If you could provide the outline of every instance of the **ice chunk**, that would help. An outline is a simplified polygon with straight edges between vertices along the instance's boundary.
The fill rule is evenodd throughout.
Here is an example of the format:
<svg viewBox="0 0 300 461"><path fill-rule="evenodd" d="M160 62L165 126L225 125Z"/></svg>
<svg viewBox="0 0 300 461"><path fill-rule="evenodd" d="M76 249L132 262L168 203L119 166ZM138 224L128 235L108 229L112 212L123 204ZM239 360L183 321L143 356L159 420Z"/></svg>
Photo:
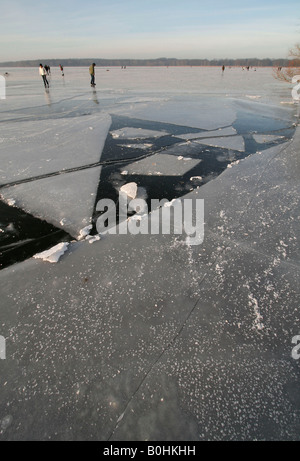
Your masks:
<svg viewBox="0 0 300 461"><path fill-rule="evenodd" d="M182 176L188 171L197 166L202 160L200 159L193 159L185 157L181 157L184 162L178 162L174 163L174 155L172 155L159 153L128 165L127 166L127 174L151 175L156 176ZM180 151L180 148L177 149ZM179 159L180 157L176 157Z"/></svg>
<svg viewBox="0 0 300 461"><path fill-rule="evenodd" d="M233 137L228 137L212 138L197 140L193 141L196 143L202 144L214 147L224 148L244 152L245 150L245 145L244 140L242 136L231 136Z"/></svg>
<svg viewBox="0 0 300 461"><path fill-rule="evenodd" d="M220 105L219 100L210 98L206 98L202 97L200 105L198 99L194 96L188 96L185 94L183 98L179 96L171 100L162 101L158 106L157 102L149 102L148 104L131 106L127 107L114 108L114 113L141 119L187 126L195 128L211 130L230 125L236 120L236 112L232 107Z"/></svg>
<svg viewBox="0 0 300 461"><path fill-rule="evenodd" d="M232 162L232 163L227 165L227 168L232 168L234 166L239 164L240 162L240 160L239 160Z"/></svg>
<svg viewBox="0 0 300 461"><path fill-rule="evenodd" d="M57 263L62 255L67 251L69 244L70 243L64 242L63 242L59 244L46 251L39 253L33 256L36 259L41 259L48 262L53 263Z"/></svg>
<svg viewBox="0 0 300 461"><path fill-rule="evenodd" d="M127 127L117 130L111 132L112 137L116 139L138 139L155 137L155 138L163 136L168 135L168 133L163 131L158 131L139 128Z"/></svg>
<svg viewBox="0 0 300 461"><path fill-rule="evenodd" d="M282 139L284 138L284 136L272 135L262 135L254 134L253 137L257 143L266 143Z"/></svg>
<svg viewBox="0 0 300 461"><path fill-rule="evenodd" d="M78 240L82 240L83 239L90 234L90 232L92 229L92 225L89 225L80 230L78 238Z"/></svg>
<svg viewBox="0 0 300 461"><path fill-rule="evenodd" d="M117 146L124 147L133 149L137 149L146 150L152 147L153 145L154 144L147 143L141 144L142 143L138 144L120 144Z"/></svg>
<svg viewBox="0 0 300 461"><path fill-rule="evenodd" d="M13 206L17 203L16 202L14 199L10 198L6 200L6 201L9 206Z"/></svg>
<svg viewBox="0 0 300 461"><path fill-rule="evenodd" d="M190 133L186 134L176 135L177 138L189 140L202 138L217 137L233 135L237 134L236 130L232 127L227 127L227 128L211 131L205 131L197 133Z"/></svg>
<svg viewBox="0 0 300 461"><path fill-rule="evenodd" d="M62 119L53 119L25 122L18 122L18 131L15 124L6 124L4 132L5 139L0 148L1 158L1 166L4 172L1 176L1 183L44 175L66 169L78 167L99 161L111 123L111 117L107 114L99 114L95 116L77 117ZM92 121L94 125L93 131L88 128Z"/></svg>
<svg viewBox="0 0 300 461"><path fill-rule="evenodd" d="M196 181L194 180L198 181L197 180L201 181L203 179L202 176L194 176L190 178L190 181Z"/></svg>
<svg viewBox="0 0 300 461"><path fill-rule="evenodd" d="M100 238L101 240L100 235L90 236L89 234L86 238L87 241L91 244L95 242L100 240Z"/></svg>
<svg viewBox="0 0 300 461"><path fill-rule="evenodd" d="M137 194L137 184L134 182L130 182L132 183L128 183L122 186L120 189L121 192L126 194L129 198L134 199L136 198Z"/></svg>
<svg viewBox="0 0 300 461"><path fill-rule="evenodd" d="M76 238L82 228L90 224L93 212L95 199L91 192L96 192L99 181L101 171L101 167L98 167L90 169L56 176L27 183L12 187L6 188L1 190L1 195L4 199L11 198L17 200L18 206L27 212L38 218L45 220L57 227L62 228Z"/></svg>

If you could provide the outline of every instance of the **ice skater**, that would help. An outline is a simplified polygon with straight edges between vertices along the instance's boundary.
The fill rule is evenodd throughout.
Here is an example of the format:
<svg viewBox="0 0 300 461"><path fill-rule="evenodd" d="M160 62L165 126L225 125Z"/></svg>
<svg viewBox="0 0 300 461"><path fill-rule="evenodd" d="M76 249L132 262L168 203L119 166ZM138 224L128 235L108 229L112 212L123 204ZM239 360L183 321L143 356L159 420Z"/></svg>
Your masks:
<svg viewBox="0 0 300 461"><path fill-rule="evenodd" d="M95 81L95 68L96 64L94 63L89 67L89 71L91 78L91 85L92 87L96 86Z"/></svg>
<svg viewBox="0 0 300 461"><path fill-rule="evenodd" d="M225 68L224 64L222 67L222 74L224 74Z"/></svg>
<svg viewBox="0 0 300 461"><path fill-rule="evenodd" d="M62 65L60 64L59 66L63 77L64 77L64 70Z"/></svg>
<svg viewBox="0 0 300 461"><path fill-rule="evenodd" d="M51 75L51 70L49 65L45 65L44 67L46 71L47 75Z"/></svg>
<svg viewBox="0 0 300 461"><path fill-rule="evenodd" d="M43 81L45 88L49 88L49 83L46 76L46 71L42 64L40 64L39 71L39 72L43 79Z"/></svg>

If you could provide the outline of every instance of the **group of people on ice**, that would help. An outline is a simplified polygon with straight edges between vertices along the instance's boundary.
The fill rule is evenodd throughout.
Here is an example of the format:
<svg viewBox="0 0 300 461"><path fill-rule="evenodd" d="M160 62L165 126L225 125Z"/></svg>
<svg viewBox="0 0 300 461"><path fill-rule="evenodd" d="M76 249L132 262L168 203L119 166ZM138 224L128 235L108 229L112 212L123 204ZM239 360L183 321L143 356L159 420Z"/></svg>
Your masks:
<svg viewBox="0 0 300 461"><path fill-rule="evenodd" d="M39 67L39 73L43 80L43 81L45 88L49 88L49 82L47 78L47 76L51 75L51 71L50 66L46 65L44 67L42 63L41 63ZM93 62L89 68L89 71L91 79L91 86L94 87L96 86L95 81L95 68L96 64L94 63ZM64 76L64 70L62 65L60 63L59 67L61 71L63 78Z"/></svg>

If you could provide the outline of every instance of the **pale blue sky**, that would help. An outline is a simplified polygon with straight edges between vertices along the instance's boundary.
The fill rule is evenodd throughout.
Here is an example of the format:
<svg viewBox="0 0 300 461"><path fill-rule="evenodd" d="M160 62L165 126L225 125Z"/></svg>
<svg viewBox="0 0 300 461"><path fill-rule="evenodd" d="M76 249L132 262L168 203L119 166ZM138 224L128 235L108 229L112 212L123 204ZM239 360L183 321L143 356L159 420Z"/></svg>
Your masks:
<svg viewBox="0 0 300 461"><path fill-rule="evenodd" d="M46 2L27 0L1 0L0 11L0 41L1 45L0 62L10 60L50 58L151 58L159 57L200 58L281 57L286 57L290 48L296 43L300 43L300 4L299 0L175 0L89 0L53 0Z"/></svg>

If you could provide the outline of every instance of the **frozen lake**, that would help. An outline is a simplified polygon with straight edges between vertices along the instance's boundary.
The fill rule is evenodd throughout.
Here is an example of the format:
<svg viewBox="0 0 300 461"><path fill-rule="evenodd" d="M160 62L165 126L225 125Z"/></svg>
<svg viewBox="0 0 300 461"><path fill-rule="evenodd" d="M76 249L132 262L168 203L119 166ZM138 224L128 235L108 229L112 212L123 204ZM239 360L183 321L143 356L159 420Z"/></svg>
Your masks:
<svg viewBox="0 0 300 461"><path fill-rule="evenodd" d="M64 79L58 69L51 69L50 90L45 91L37 69L0 69L6 76L7 98L0 101L0 294L0 440L198 441L203 440L299 440L300 416L299 385L299 280L300 276L299 223L300 170L299 163L299 107L292 103L291 86L273 79L272 69L227 68L223 74L220 68L126 68L96 68L96 89L90 87L88 68L65 68ZM193 205L204 202L204 240L196 246L179 233L95 235L102 210L96 207L103 198L120 203L122 189L149 204L152 199L166 199L163 209L187 199ZM131 209L128 223L146 219L148 214L134 216Z"/></svg>
<svg viewBox="0 0 300 461"><path fill-rule="evenodd" d="M45 91L37 69L0 69L6 76L6 100L1 100L0 152L1 158L0 181L0 193L3 201L15 207L9 209L1 202L0 240L2 251L2 267L31 256L39 249L45 249L55 242L77 238L81 229L91 224L95 233L96 205L101 198L110 198L116 201L119 190L125 183L134 182L145 191L149 203L152 198L172 200L208 182L226 169L228 165L256 152L287 141L293 134L294 113L289 86L275 80L272 69L257 69L227 68L223 74L220 68L163 68L96 68L96 88L90 88L88 70L84 68L64 68L64 78L58 68L51 69L50 89ZM25 212L38 219L33 221ZM189 160L176 161L182 157Z"/></svg>

